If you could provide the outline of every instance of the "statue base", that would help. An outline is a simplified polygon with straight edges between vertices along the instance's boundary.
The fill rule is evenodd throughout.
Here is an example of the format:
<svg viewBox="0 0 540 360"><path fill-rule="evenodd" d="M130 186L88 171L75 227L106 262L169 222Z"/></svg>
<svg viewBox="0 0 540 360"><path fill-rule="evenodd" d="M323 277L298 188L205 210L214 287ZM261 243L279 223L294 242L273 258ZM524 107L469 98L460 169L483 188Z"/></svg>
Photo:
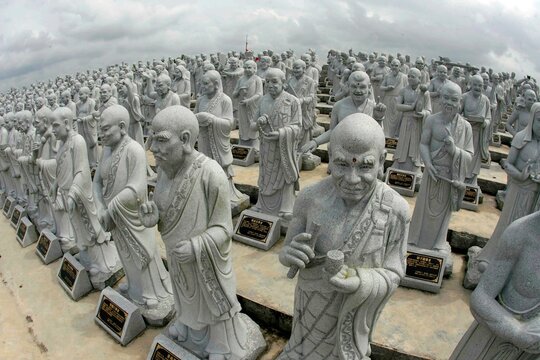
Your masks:
<svg viewBox="0 0 540 360"><path fill-rule="evenodd" d="M208 354L198 349L193 343L188 341L184 342L180 342L172 339L168 336L169 328L164 332L168 335L160 334L155 337L146 360L171 359L178 358L188 360L199 360L208 359ZM245 346L246 352L241 358L243 360L257 360L266 349L267 345L259 326L247 315L240 313L238 315L244 323L246 327L246 342ZM241 359L233 354L229 354L231 359Z"/></svg>
<svg viewBox="0 0 540 360"><path fill-rule="evenodd" d="M116 290L124 297L132 302L138 306L146 324L153 327L163 327L173 319L176 312L174 305L174 299L171 293L169 297L160 300L157 306L153 308L149 308L145 305L139 305L131 299L127 293L127 287L125 283L119 286Z"/></svg>
<svg viewBox="0 0 540 360"><path fill-rule="evenodd" d="M318 156L314 155L310 153L306 153L301 155L301 170L305 171L309 171L313 170L318 166L321 164L321 158Z"/></svg>
<svg viewBox="0 0 540 360"><path fill-rule="evenodd" d="M94 289L98 290L102 290L108 287L113 287L119 280L123 278L125 274L122 265L118 264L112 271L108 273L104 273L100 272L99 274L95 275L90 275L90 280Z"/></svg>
<svg viewBox="0 0 540 360"><path fill-rule="evenodd" d="M231 211L232 217L234 217L239 214L250 206L250 200L249 196L238 191L237 192L238 194L237 199L233 200L231 199L230 205L231 207Z"/></svg>

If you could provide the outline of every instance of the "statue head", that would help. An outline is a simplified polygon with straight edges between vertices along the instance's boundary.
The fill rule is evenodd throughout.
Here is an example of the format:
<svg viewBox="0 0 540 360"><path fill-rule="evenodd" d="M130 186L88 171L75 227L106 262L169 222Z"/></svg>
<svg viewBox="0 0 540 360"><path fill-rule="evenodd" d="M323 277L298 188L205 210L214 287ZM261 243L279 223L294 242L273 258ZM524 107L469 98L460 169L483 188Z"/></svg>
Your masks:
<svg viewBox="0 0 540 360"><path fill-rule="evenodd" d="M5 122L5 126L8 131L12 130L14 128L15 124L15 117L14 113L10 111L11 112L7 112L4 118Z"/></svg>
<svg viewBox="0 0 540 360"><path fill-rule="evenodd" d="M80 88L79 94L79 98L82 103L86 102L90 95L90 90L88 87L84 86Z"/></svg>
<svg viewBox="0 0 540 360"><path fill-rule="evenodd" d="M281 60L283 61L287 60L287 54L288 53L284 52L282 53L281 54Z"/></svg>
<svg viewBox="0 0 540 360"><path fill-rule="evenodd" d="M208 62L203 65L203 73L205 73L209 71L214 70L215 72L215 66L211 63Z"/></svg>
<svg viewBox="0 0 540 360"><path fill-rule="evenodd" d="M499 84L499 80L500 80L499 74L495 73L492 73L491 78L493 85L497 85Z"/></svg>
<svg viewBox="0 0 540 360"><path fill-rule="evenodd" d="M374 53L370 53L368 57L368 59L370 63L374 63L376 59L376 57Z"/></svg>
<svg viewBox="0 0 540 360"><path fill-rule="evenodd" d="M60 100L62 104L62 105L66 106L71 100L71 91L69 90L65 90L61 93L61 97Z"/></svg>
<svg viewBox="0 0 540 360"><path fill-rule="evenodd" d="M65 107L60 107L53 111L53 116L52 131L56 138L61 141L65 142L70 134L73 124L73 112L69 108Z"/></svg>
<svg viewBox="0 0 540 360"><path fill-rule="evenodd" d="M533 104L537 101L537 97L535 92L531 89L527 89L529 90L525 90L523 97L524 98L525 108L528 110L530 110Z"/></svg>
<svg viewBox="0 0 540 360"><path fill-rule="evenodd" d="M23 111L24 109L24 103L23 103L19 101L18 103L17 101L15 108L17 113L18 112Z"/></svg>
<svg viewBox="0 0 540 360"><path fill-rule="evenodd" d="M229 67L231 70L235 70L237 69L239 64L238 62L238 58L234 57L230 57L228 60Z"/></svg>
<svg viewBox="0 0 540 360"><path fill-rule="evenodd" d="M382 176L384 170L385 150L385 137L381 126L371 117L362 113L356 113L345 117L332 131L329 146L330 167L333 180L339 196L348 203L356 203L372 193L377 183L377 178Z"/></svg>
<svg viewBox="0 0 540 360"><path fill-rule="evenodd" d="M27 133L30 128L32 124L33 117L32 113L28 110L20 110L22 111L18 112L16 116L17 116L19 125L19 130L22 132Z"/></svg>
<svg viewBox="0 0 540 360"><path fill-rule="evenodd" d="M45 134L45 133L50 126L53 120L53 112L47 107L42 107L41 109L36 112L34 120L34 126L39 134L41 135Z"/></svg>
<svg viewBox="0 0 540 360"><path fill-rule="evenodd" d="M169 177L174 177L178 170L188 165L185 161L190 159L191 155L196 154L194 147L198 137L199 131L199 125L195 116L191 110L179 105L175 105L166 108L160 111L154 118L151 125L153 130L151 150L154 156L157 166L161 168Z"/></svg>
<svg viewBox="0 0 540 360"><path fill-rule="evenodd" d="M365 68L363 64L358 62L356 62L352 65L351 70L352 72L359 71L365 71Z"/></svg>
<svg viewBox="0 0 540 360"><path fill-rule="evenodd" d="M444 81L446 80L448 76L447 77L448 72L446 66L442 65L438 65L440 66L437 66L437 77L440 81Z"/></svg>
<svg viewBox="0 0 540 360"><path fill-rule="evenodd" d="M300 58L301 58L301 60L305 62L307 68L308 67L309 67L311 63L311 56L308 54L302 54Z"/></svg>
<svg viewBox="0 0 540 360"><path fill-rule="evenodd" d="M440 93L442 109L443 114L450 116L453 116L459 111L461 102L462 95L462 91L460 86L453 82L449 81L442 86Z"/></svg>
<svg viewBox="0 0 540 360"><path fill-rule="evenodd" d="M277 65L280 61L280 55L276 54L272 55L272 61L273 65Z"/></svg>
<svg viewBox="0 0 540 360"><path fill-rule="evenodd" d="M475 75L471 77L470 82L471 90L473 94L477 97L478 97L482 94L484 83L484 81L480 75Z"/></svg>
<svg viewBox="0 0 540 360"><path fill-rule="evenodd" d="M168 93L170 89L171 85L171 80L169 76L165 74L162 74L157 77L156 84L156 92L162 97L166 96Z"/></svg>
<svg viewBox="0 0 540 360"><path fill-rule="evenodd" d="M484 83L484 89L486 89L488 87L489 83L489 76L488 74L484 72L485 73L481 73L482 78Z"/></svg>
<svg viewBox="0 0 540 360"><path fill-rule="evenodd" d="M411 87L415 89L418 85L420 82L421 73L419 69L415 68L411 68L409 71L409 73L407 75L409 85L411 85Z"/></svg>
<svg viewBox="0 0 540 360"><path fill-rule="evenodd" d="M100 129L102 142L104 146L115 148L123 139L127 132L127 128L130 119L129 114L126 108L120 105L114 105L105 109L101 115Z"/></svg>
<svg viewBox="0 0 540 360"><path fill-rule="evenodd" d="M112 96L112 89L110 85L108 84L103 84L100 89L100 99L102 103L106 103Z"/></svg>
<svg viewBox="0 0 540 360"><path fill-rule="evenodd" d="M387 61L386 57L382 56L379 56L377 60L378 66L381 67L385 67L386 65L386 61Z"/></svg>
<svg viewBox="0 0 540 360"><path fill-rule="evenodd" d="M357 102L362 103L366 100L369 95L371 86L370 79L367 73L360 71L355 71L349 75L348 84L349 88L349 92L352 99Z"/></svg>
<svg viewBox="0 0 540 360"><path fill-rule="evenodd" d="M399 72L401 66L401 62L397 59L393 59L390 65L391 70L394 75L397 75Z"/></svg>
<svg viewBox="0 0 540 360"><path fill-rule="evenodd" d="M248 77L250 77L256 73L257 69L257 64L255 61L251 60L246 60L244 63L243 67L244 69L244 74Z"/></svg>
<svg viewBox="0 0 540 360"><path fill-rule="evenodd" d="M305 73L306 65L304 61L302 60L295 60L293 64L292 71L293 76L297 77L295 78L300 78Z"/></svg>
<svg viewBox="0 0 540 360"><path fill-rule="evenodd" d="M222 90L222 83L220 73L215 70L211 70L207 72L202 76L201 84L202 88L202 94L207 96L209 98L213 98L217 92Z"/></svg>
<svg viewBox="0 0 540 360"><path fill-rule="evenodd" d="M452 69L452 73L455 78L456 76L456 78L461 76L461 70L458 66L454 66Z"/></svg>
<svg viewBox="0 0 540 360"><path fill-rule="evenodd" d="M274 98L279 96L283 90L283 86L286 80L285 74L280 69L274 68L270 68L266 74L265 83L266 88L269 94Z"/></svg>

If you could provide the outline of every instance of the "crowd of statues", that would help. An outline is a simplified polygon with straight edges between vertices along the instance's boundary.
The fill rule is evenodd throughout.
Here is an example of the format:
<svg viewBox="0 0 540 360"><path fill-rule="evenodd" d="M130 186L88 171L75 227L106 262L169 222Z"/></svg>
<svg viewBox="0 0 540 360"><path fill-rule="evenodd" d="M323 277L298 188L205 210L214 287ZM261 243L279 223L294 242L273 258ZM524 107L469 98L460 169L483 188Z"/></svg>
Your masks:
<svg viewBox="0 0 540 360"><path fill-rule="evenodd" d="M451 359L536 359L540 351L540 283L538 263L540 168L540 110L536 80L443 60L427 63L422 56L411 62L410 56L328 51L325 78L318 57L312 50L297 57L292 50L278 54L268 50L256 55L251 52L189 56L110 66L0 93L0 190L24 207L38 231L49 230L58 237L63 252L77 254L95 289L102 290L121 268L127 279L119 285L120 293L140 308L147 322L175 313L167 335L203 359L251 359L247 344L248 325L236 296L236 282L231 261L232 210L250 199L235 186L230 133L238 127L238 144L254 150L259 163L258 198L251 210L279 218L288 228L279 262L298 271L292 335L279 359L369 359L371 352L369 343L377 317L405 274L407 249L416 248L437 252L446 259L446 274L451 273L452 257L447 235L451 214L461 208L466 186L478 186L478 175L490 162L490 145L498 131L507 131L513 138L509 155L501 164L508 176L505 204L492 238L469 265L468 282L477 288L471 296L471 309L476 320ZM397 139L391 168L415 174L420 184L412 217L407 202L384 181L387 139ZM329 178L299 190L300 171L317 158L312 152L328 142ZM328 103L333 104L328 132L317 123L318 88L322 83L331 87ZM168 268L164 266L157 246L155 225L165 246ZM154 156L156 168L149 167L147 149ZM155 186L152 192L147 191L149 181Z"/></svg>

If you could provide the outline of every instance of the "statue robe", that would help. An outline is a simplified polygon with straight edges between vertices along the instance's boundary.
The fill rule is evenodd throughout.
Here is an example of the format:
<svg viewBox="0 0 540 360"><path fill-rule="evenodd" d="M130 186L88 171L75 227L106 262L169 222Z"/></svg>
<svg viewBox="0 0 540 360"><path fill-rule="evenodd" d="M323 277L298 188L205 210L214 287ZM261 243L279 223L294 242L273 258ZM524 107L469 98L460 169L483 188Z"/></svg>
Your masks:
<svg viewBox="0 0 540 360"><path fill-rule="evenodd" d="M277 216L281 213L291 213L295 197L294 193L299 177L299 172L297 160L297 139L302 120L301 107L297 98L284 91L274 99L268 94L261 99L256 119L265 114L270 122L263 127L264 132L276 131L280 134L277 141L265 139L260 130L260 161L258 185L259 189L259 197L256 207L265 213Z"/></svg>
<svg viewBox="0 0 540 360"><path fill-rule="evenodd" d="M79 101L77 104L77 118L81 119L78 126L78 133L83 136L87 147L88 161L91 166L96 164L98 156L97 139L97 121L92 114L95 110L96 103L95 100L89 97L86 102Z"/></svg>
<svg viewBox="0 0 540 360"><path fill-rule="evenodd" d="M144 226L139 217L139 204L147 201L146 160L146 155L142 146L130 138L126 136L113 152L108 146L104 148L102 158L97 170L94 182L101 183L103 199L111 215L115 225L111 232L113 238L128 281L128 295L131 300L140 305L144 304L146 300L160 300L169 297L172 291L169 276L160 257L155 238L155 230Z"/></svg>
<svg viewBox="0 0 540 360"><path fill-rule="evenodd" d="M256 75L249 77L249 78L245 76L241 77L236 84L236 87L234 91L235 94L239 94L238 101L245 100L246 104L239 104L238 113L239 140L241 146L243 141L248 142L258 138L258 131L250 128L250 123L257 120L256 115L258 108L259 101L263 94L263 88L261 78ZM245 93L240 90L245 89Z"/></svg>
<svg viewBox="0 0 540 360"><path fill-rule="evenodd" d="M439 113L442 109L441 101L441 97L440 93L442 88L449 80L444 80L446 81L442 82L437 78L433 78L430 83L428 87L428 91L433 92L438 92L439 96L435 98L432 97L432 104L433 114Z"/></svg>
<svg viewBox="0 0 540 360"><path fill-rule="evenodd" d="M405 274L405 263L406 243L409 219L407 203L385 184L379 181L366 203L362 202L349 211L343 223L348 225L341 234L332 234L334 224L327 216L332 204L340 200L332 178L326 178L319 183L305 189L314 199L307 212L307 219L300 219L304 222L309 219L319 223L324 234L319 236L321 244L315 244L315 257L305 268L300 270L295 292L293 325L290 339L278 360L318 360L369 359L371 352L370 343L375 324L383 308ZM346 266L357 270L362 285L354 292L349 294L336 291L323 271L327 251L336 248L327 244L333 238L343 239L338 248L344 253ZM287 240L298 232L309 232L309 228L302 227L287 236Z"/></svg>
<svg viewBox="0 0 540 360"><path fill-rule="evenodd" d="M130 117L128 128L128 135L139 144L144 147L144 141L142 125L145 121L145 119L142 113L140 103L140 99L138 95L133 92L133 90L128 90L128 97L120 100L119 104L127 109Z"/></svg>
<svg viewBox="0 0 540 360"><path fill-rule="evenodd" d="M301 100L302 121L301 126L298 144L299 148L311 140L312 136L312 130L316 124L315 113L315 107L317 99L316 94L316 84L313 79L305 75L303 75L300 79L296 79L294 76L289 79L285 88L287 92Z"/></svg>
<svg viewBox="0 0 540 360"><path fill-rule="evenodd" d="M40 213L41 215L39 221L42 227L48 228L55 234L57 234L56 224L57 222L56 215L53 204L54 200L50 197L49 193L52 186L55 181L56 175L56 162L54 161L54 165L50 166L47 168L38 165L39 171L39 180L41 193L42 197L40 203ZM55 137L49 129L42 137L41 146L36 157L42 161L56 160L58 145Z"/></svg>
<svg viewBox="0 0 540 360"><path fill-rule="evenodd" d="M10 171L11 164L9 159L4 150L7 145L8 147L8 140L9 134L7 129L3 125L0 129L0 171L2 182L2 188L5 192L6 196L14 192L14 186Z"/></svg>
<svg viewBox="0 0 540 360"><path fill-rule="evenodd" d="M491 122L491 112L489 99L485 95L481 94L478 100L473 96L472 92L468 92L463 95L463 108L462 113L466 120L467 119L471 125L473 136L473 141L474 151L472 163L470 167L470 171L466 177L470 179L479 175L482 161L489 161L490 157L489 148L489 144L490 140L489 135L489 122ZM483 122L468 120L469 116L480 117L488 121L488 126L484 128Z"/></svg>
<svg viewBox="0 0 540 360"><path fill-rule="evenodd" d="M231 235L233 230L230 212L228 183L219 164L199 153L195 161L173 179L172 184L164 193L156 193L155 199L160 215L158 227L166 248L177 314L176 324L188 326L188 339L198 344L209 352L242 354L245 338L242 321L237 316L241 308L236 296L236 282L232 267L231 250ZM179 262L174 249L186 241L191 242L195 257L195 261L184 263ZM207 348L208 338L225 334L219 342L220 349ZM156 189L161 189L160 183L165 174L159 169Z"/></svg>
<svg viewBox="0 0 540 360"><path fill-rule="evenodd" d="M386 137L397 138L399 135L401 120L401 115L396 109L396 98L400 93L400 91L408 85L407 75L401 72L396 75L392 72L385 75L380 87L392 85L395 87L391 90L383 91L381 90L382 95L381 102L386 105L386 110L385 117L383 121L383 128Z"/></svg>
<svg viewBox="0 0 540 360"><path fill-rule="evenodd" d="M238 68L233 71L229 70L229 69L225 72L227 76L223 76L222 80L223 86L223 92L232 99L233 111L237 112L238 108L238 100L233 95L236 85L239 80L244 74L244 68Z"/></svg>
<svg viewBox="0 0 540 360"><path fill-rule="evenodd" d="M171 90L176 93L179 97L180 101L180 105L190 109L191 94L190 75L187 70L183 73L183 77L180 79L176 79L172 82L171 86Z"/></svg>
<svg viewBox="0 0 540 360"><path fill-rule="evenodd" d="M12 151L8 154L8 158L10 162L11 174L15 186L15 196L18 202L25 203L25 199L23 187L24 187L24 181L21 175L21 169L20 165L17 160L15 154L21 145L21 135L18 130L12 128L8 135L8 145Z"/></svg>
<svg viewBox="0 0 540 360"><path fill-rule="evenodd" d="M448 245L446 241L449 222L452 212L460 209L465 190L460 190L441 178L436 182L429 176L424 176L417 198L411 221L408 243L424 249L445 250ZM430 154L431 162L436 169L439 175L448 179L464 182L466 176L471 163L474 150L471 126L458 113L452 121L450 133L454 140L456 150L453 157L446 151L444 145Z"/></svg>
<svg viewBox="0 0 540 360"><path fill-rule="evenodd" d="M173 91L169 91L162 99L162 97L158 95L158 96L155 103L155 112L156 114L160 111L168 107L175 105L181 105L179 96L175 93Z"/></svg>

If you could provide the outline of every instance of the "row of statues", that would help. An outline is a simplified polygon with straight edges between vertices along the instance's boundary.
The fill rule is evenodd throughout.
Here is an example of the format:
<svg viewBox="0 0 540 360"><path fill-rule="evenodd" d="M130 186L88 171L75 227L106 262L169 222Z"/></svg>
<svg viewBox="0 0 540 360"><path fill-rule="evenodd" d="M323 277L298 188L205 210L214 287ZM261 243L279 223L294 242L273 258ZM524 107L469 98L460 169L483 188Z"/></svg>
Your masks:
<svg viewBox="0 0 540 360"><path fill-rule="evenodd" d="M369 341L379 314L405 274L407 248L411 246L437 251L450 261L452 255L446 237L451 214L460 208L466 184L475 185L482 161L489 157L490 128L494 112L498 117L502 111L485 93L484 72L465 78L456 73L453 81L446 80L446 66L438 65L434 77L393 58L389 72L368 66L352 55L350 72L338 70L336 54L329 53L328 74L337 94L347 94L333 106L329 131L318 134L315 112L321 71L313 64L313 52L295 60L291 51L282 61L263 54L257 60L249 53L243 60L243 71L238 71L241 60L231 54L226 63L195 59L193 88L184 58L155 63L153 67L123 65L111 68L98 92L90 88L90 79L82 73L75 77L81 88L59 89L63 106L44 102L40 92L54 100L55 87L42 84L34 87L37 109L9 111L2 119L1 188L25 206L39 229L51 229L61 241L63 252L79 252L79 258L97 290L122 267L127 281L119 285L120 293L141 308L147 320L158 313L177 313L167 332L169 336L201 357L211 359L246 358L247 324L240 312L231 257L233 230L230 204L247 199L234 185L230 136L238 120L239 144L256 149L259 158L258 201L251 209L280 218L289 227L279 259L284 266L298 269L292 333L280 359L370 358ZM518 126L528 103L532 102L526 127L516 132L505 167L511 178L500 224L482 254L488 258L478 287L472 295L472 310L479 324L472 326L469 340L462 340L459 360L471 358L471 345L486 331L505 343L509 341L516 356L538 353L538 272L529 272L535 256L534 230L539 226L536 214L524 218L538 209L538 148L540 113L532 85L521 87L512 117ZM405 200L382 181L386 156L385 139L399 138L392 167L424 175L412 217ZM328 142L330 176L297 193L303 157ZM155 225L165 245L168 270L163 265L156 242ZM487 341L483 359L496 359L502 353ZM495 90L498 101L514 100L507 92ZM153 154L157 169L149 168L145 148ZM155 181L155 191L147 195L147 180ZM499 90L494 72L488 80ZM511 247L519 234L521 247ZM192 97L197 99L191 112ZM3 98L5 107L12 100Z"/></svg>

